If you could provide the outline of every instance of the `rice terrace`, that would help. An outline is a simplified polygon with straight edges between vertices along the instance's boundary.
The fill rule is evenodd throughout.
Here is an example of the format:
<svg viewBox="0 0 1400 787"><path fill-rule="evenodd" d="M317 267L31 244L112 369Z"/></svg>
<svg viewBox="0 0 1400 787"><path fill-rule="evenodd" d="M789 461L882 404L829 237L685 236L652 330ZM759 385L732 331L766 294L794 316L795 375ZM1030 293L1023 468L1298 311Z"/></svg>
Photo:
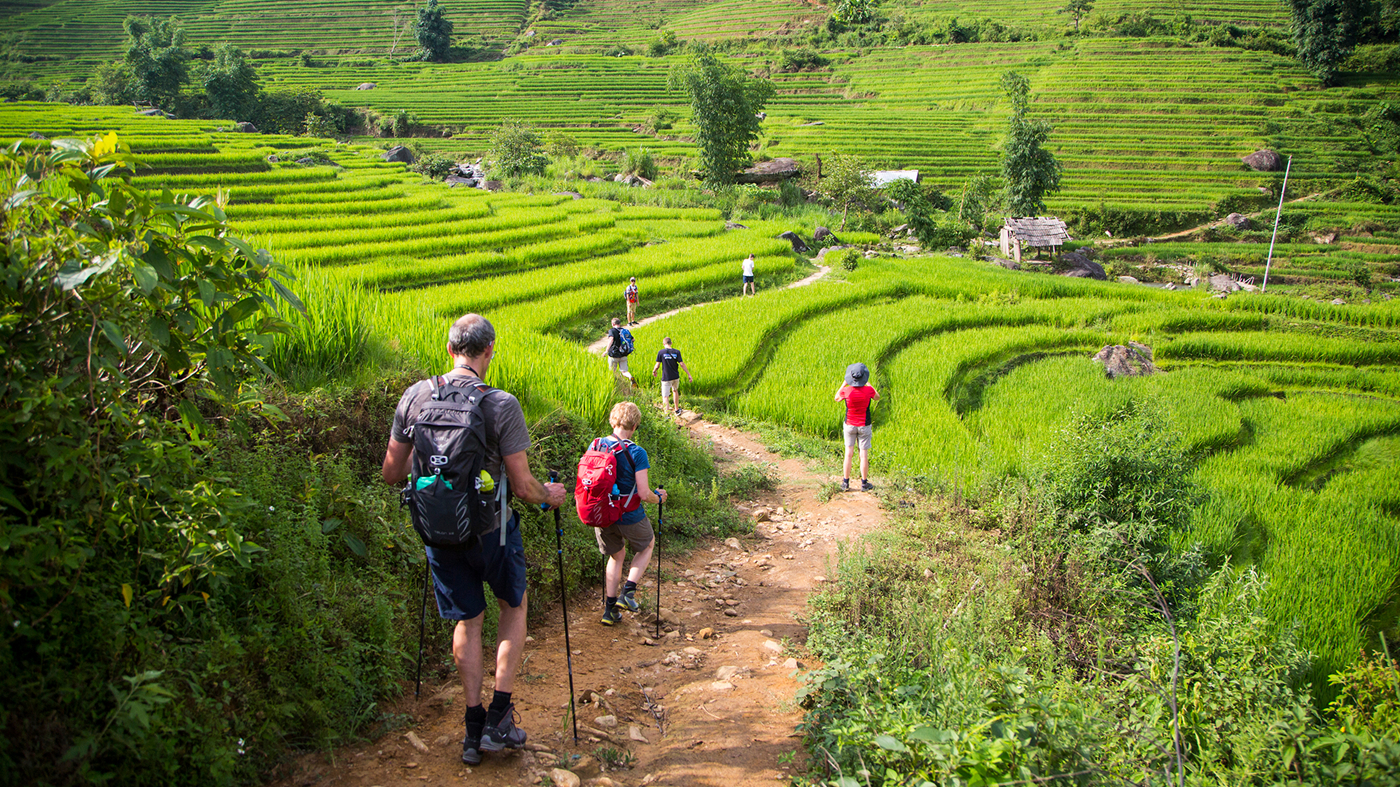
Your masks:
<svg viewBox="0 0 1400 787"><path fill-rule="evenodd" d="M1395 0L151 0L0 1L0 193L5 247L0 408L0 785L795 785L1400 785L1400 4ZM462 523L460 541L432 535L445 518Z"/></svg>

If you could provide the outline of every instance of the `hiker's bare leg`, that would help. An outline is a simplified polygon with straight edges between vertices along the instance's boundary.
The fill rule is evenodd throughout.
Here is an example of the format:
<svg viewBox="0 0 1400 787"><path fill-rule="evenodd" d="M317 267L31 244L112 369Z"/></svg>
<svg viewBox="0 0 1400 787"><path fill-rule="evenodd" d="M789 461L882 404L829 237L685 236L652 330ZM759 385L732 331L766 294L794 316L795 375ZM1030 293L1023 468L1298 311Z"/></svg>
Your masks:
<svg viewBox="0 0 1400 787"><path fill-rule="evenodd" d="M470 706L481 704L483 659L482 644L482 626L485 612L474 618L458 622L454 628L452 649L455 663L465 691L465 701Z"/></svg>
<svg viewBox="0 0 1400 787"><path fill-rule="evenodd" d="M628 580L638 584L643 577L653 553L655 545L655 536L645 550L635 554L628 572Z"/></svg>
<svg viewBox="0 0 1400 787"><path fill-rule="evenodd" d="M621 583L622 567L625 550L625 547L614 554L609 554L605 570L605 597L617 597Z"/></svg>
<svg viewBox="0 0 1400 787"><path fill-rule="evenodd" d="M500 615L497 626L498 638L495 673L496 681L494 690L511 693L514 679L522 660L527 627L528 594L522 596L520 606L511 608L504 600L498 600Z"/></svg>
<svg viewBox="0 0 1400 787"><path fill-rule="evenodd" d="M843 466L843 478L850 478L851 474L852 458L852 446L846 445Z"/></svg>
<svg viewBox="0 0 1400 787"><path fill-rule="evenodd" d="M860 452L860 468L862 480L868 480L869 457L869 453L868 449L862 449Z"/></svg>

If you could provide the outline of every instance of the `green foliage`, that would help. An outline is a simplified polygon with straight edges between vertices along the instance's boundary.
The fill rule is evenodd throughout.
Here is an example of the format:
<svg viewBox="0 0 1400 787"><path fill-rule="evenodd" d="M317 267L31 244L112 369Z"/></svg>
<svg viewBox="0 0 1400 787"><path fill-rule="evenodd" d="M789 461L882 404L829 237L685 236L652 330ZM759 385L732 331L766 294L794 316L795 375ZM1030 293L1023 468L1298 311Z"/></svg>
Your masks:
<svg viewBox="0 0 1400 787"><path fill-rule="evenodd" d="M292 87L259 93L250 119L263 133L295 135L304 132L307 114L325 114L325 105L320 91L303 87Z"/></svg>
<svg viewBox="0 0 1400 787"><path fill-rule="evenodd" d="M683 45L683 42L679 41L674 31L670 29L662 29L659 34L658 37L649 43L647 49L648 56L655 57L661 57L669 54L676 49Z"/></svg>
<svg viewBox="0 0 1400 787"><path fill-rule="evenodd" d="M952 201L934 189L930 195L929 190L912 181L898 180L885 188L885 194L898 203L908 224L923 247L930 250L962 245L976 235L976 228L950 214L936 215L937 211L949 208Z"/></svg>
<svg viewBox="0 0 1400 787"><path fill-rule="evenodd" d="M1336 81L1342 65L1350 56L1357 42L1365 12L1364 4L1347 0L1286 0L1291 16L1292 28L1299 61L1327 86Z"/></svg>
<svg viewBox="0 0 1400 787"><path fill-rule="evenodd" d="M635 151L624 149L620 163L620 173L635 175L650 180L655 180L658 173L658 168L650 152L644 148L639 148Z"/></svg>
<svg viewBox="0 0 1400 787"><path fill-rule="evenodd" d="M847 216L851 207L869 205L874 194L871 184L871 172L860 158L852 155L836 154L830 158L829 163L823 170L823 177L812 185L814 190L827 199L842 211L842 223L840 229L844 230L846 226Z"/></svg>
<svg viewBox="0 0 1400 787"><path fill-rule="evenodd" d="M451 36L454 24L445 17L445 9L439 6L437 0L428 0L426 6L418 10L413 32L419 45L421 59L429 61L441 61L445 59L451 46Z"/></svg>
<svg viewBox="0 0 1400 787"><path fill-rule="evenodd" d="M323 138L331 138L335 136L337 131L334 121L330 118L312 111L306 114L303 124L303 134L308 137Z"/></svg>
<svg viewBox="0 0 1400 787"><path fill-rule="evenodd" d="M458 163L454 158L446 154L433 152L424 152L418 155L409 169L436 180L441 180L447 177L456 167Z"/></svg>
<svg viewBox="0 0 1400 787"><path fill-rule="evenodd" d="M542 151L542 143L538 133L531 127L519 121L507 120L491 132L489 149L486 157L488 169L498 177L512 177L531 174L538 175L543 173L548 162Z"/></svg>
<svg viewBox="0 0 1400 787"><path fill-rule="evenodd" d="M222 43L216 51L214 60L202 69L200 79L213 116L221 119L246 120L255 105L259 89L255 71L239 48L229 43Z"/></svg>
<svg viewBox="0 0 1400 787"><path fill-rule="evenodd" d="M573 136L565 132L557 130L552 130L545 135L544 148L549 157L556 159L567 159L578 155L581 149L580 145Z"/></svg>
<svg viewBox="0 0 1400 787"><path fill-rule="evenodd" d="M1343 731L1349 730L1355 733L1368 733L1377 737L1400 740L1400 666L1387 654L1363 653L1356 662L1328 678L1328 683L1338 688L1338 696L1328 705L1328 712L1334 716ZM1380 642L1385 645L1383 635Z"/></svg>
<svg viewBox="0 0 1400 787"><path fill-rule="evenodd" d="M854 271L858 268L862 255L858 250L852 248L836 250L827 254L826 259L831 266L836 267L849 272Z"/></svg>
<svg viewBox="0 0 1400 787"><path fill-rule="evenodd" d="M677 117L676 113L664 108L658 107L648 116L644 125L644 132L655 135L660 131L672 129L675 121Z"/></svg>
<svg viewBox="0 0 1400 787"><path fill-rule="evenodd" d="M838 0L835 9L832 14L832 18L844 25L859 25L868 23L874 20L876 16L876 0Z"/></svg>
<svg viewBox="0 0 1400 787"><path fill-rule="evenodd" d="M123 24L128 37L125 50L124 61L132 76L135 98L166 109L171 108L188 78L187 62L190 54L184 49L185 33L175 19L129 16Z"/></svg>
<svg viewBox="0 0 1400 787"><path fill-rule="evenodd" d="M1069 15L1073 20L1075 33L1079 33L1081 20L1092 11L1094 4L1093 0L1068 0L1066 5L1056 10L1056 12Z"/></svg>
<svg viewBox="0 0 1400 787"><path fill-rule="evenodd" d="M136 92L131 72L123 61L110 61L98 65L88 83L92 89L92 98L95 103L112 105L127 104L136 101Z"/></svg>
<svg viewBox="0 0 1400 787"><path fill-rule="evenodd" d="M782 51L781 59L778 70L785 73L793 73L805 71L814 71L826 67L830 63L829 59L814 50L806 48L793 50L786 49Z"/></svg>
<svg viewBox="0 0 1400 787"><path fill-rule="evenodd" d="M1014 71L1002 74L1001 85L1012 105L1012 113L1003 147L1002 170L1007 208L1011 215L1018 217L1039 215L1045 208L1044 198L1059 190L1063 167L1045 147L1053 127L1044 121L1031 120L1026 117L1030 101L1029 80Z"/></svg>
<svg viewBox="0 0 1400 787"><path fill-rule="evenodd" d="M757 116L774 92L774 85L768 80L751 78L706 50L695 55L687 63L675 65L669 76L669 89L683 91L691 103L692 121L696 127L701 167L706 181L715 184L732 184L737 173L751 161L747 147L760 136L761 122Z"/></svg>

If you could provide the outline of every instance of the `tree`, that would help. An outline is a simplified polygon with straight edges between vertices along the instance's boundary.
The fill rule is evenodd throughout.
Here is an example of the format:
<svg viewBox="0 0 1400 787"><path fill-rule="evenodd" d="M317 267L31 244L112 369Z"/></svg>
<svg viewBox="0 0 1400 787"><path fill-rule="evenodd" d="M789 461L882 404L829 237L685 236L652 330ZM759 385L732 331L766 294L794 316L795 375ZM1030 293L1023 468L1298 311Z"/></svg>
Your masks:
<svg viewBox="0 0 1400 787"><path fill-rule="evenodd" d="M123 61L110 61L99 64L89 82L92 88L94 103L112 105L129 104L133 102L135 95L130 71Z"/></svg>
<svg viewBox="0 0 1400 787"><path fill-rule="evenodd" d="M752 79L736 68L721 61L709 52L699 52L689 62L675 66L669 77L669 88L683 90L689 98L692 110L692 121L696 127L701 166L706 181L715 184L728 184L734 181L736 173L751 162L747 148L761 133L761 119L757 116L774 92L773 83L764 79Z"/></svg>
<svg viewBox="0 0 1400 787"><path fill-rule="evenodd" d="M216 51L215 58L203 71L201 80L213 114L217 118L235 120L247 120L255 106L259 89L255 79L255 71L239 48L229 43L222 43Z"/></svg>
<svg viewBox="0 0 1400 787"><path fill-rule="evenodd" d="M508 119L491 133L491 145L488 155L488 170L498 176L516 176L528 174L543 174L548 161L542 152L542 141L534 129L518 121Z"/></svg>
<svg viewBox="0 0 1400 787"><path fill-rule="evenodd" d="M175 19L128 16L123 24L128 37L124 61L131 73L135 97L166 109L170 108L188 79L187 62L190 54L184 49L185 33Z"/></svg>
<svg viewBox="0 0 1400 787"><path fill-rule="evenodd" d="M1057 13L1069 14L1073 20L1074 24L1075 33L1078 34L1080 30L1080 22L1093 8L1094 4L1093 0L1069 0L1065 6L1057 10Z"/></svg>
<svg viewBox="0 0 1400 787"><path fill-rule="evenodd" d="M841 230L845 230L848 212L851 206L867 203L872 194L871 179L871 172L858 157L852 155L836 154L832 158L823 178L815 183L815 190L842 210Z"/></svg>
<svg viewBox="0 0 1400 787"><path fill-rule="evenodd" d="M1012 216L1034 216L1044 211L1044 197L1059 189L1063 167L1044 146L1053 127L1047 122L1027 118L1030 91L1029 80L1015 72L1005 72L1000 83L1013 106L1007 136L1004 142L1002 168L1007 209Z"/></svg>
<svg viewBox="0 0 1400 787"><path fill-rule="evenodd" d="M1341 67L1356 45L1361 27L1365 20L1368 4L1349 0L1288 0L1299 61L1326 85L1333 84Z"/></svg>
<svg viewBox="0 0 1400 787"><path fill-rule="evenodd" d="M445 9L439 6L437 0L428 0L426 7L418 11L417 21L414 26L414 33L419 45L422 59L430 61L444 61L447 55L451 44L451 36L454 26L452 22L445 18Z"/></svg>

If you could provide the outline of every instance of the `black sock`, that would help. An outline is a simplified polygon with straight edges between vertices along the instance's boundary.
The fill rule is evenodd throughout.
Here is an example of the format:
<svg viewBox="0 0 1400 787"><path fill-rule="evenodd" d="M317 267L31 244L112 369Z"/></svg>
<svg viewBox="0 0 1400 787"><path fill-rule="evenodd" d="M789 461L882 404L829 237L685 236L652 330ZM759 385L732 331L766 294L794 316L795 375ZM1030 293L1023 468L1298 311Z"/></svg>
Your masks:
<svg viewBox="0 0 1400 787"><path fill-rule="evenodd" d="M491 726L497 725L505 715L511 703L511 693L507 692L494 691L493 698L485 717L486 725Z"/></svg>
<svg viewBox="0 0 1400 787"><path fill-rule="evenodd" d="M628 580L624 583L622 591L624 596L625 595L635 592L637 586L636 582Z"/></svg>
<svg viewBox="0 0 1400 787"><path fill-rule="evenodd" d="M487 715L486 709L480 704L465 708L465 721L467 736L479 738L485 723Z"/></svg>
<svg viewBox="0 0 1400 787"><path fill-rule="evenodd" d="M618 597L614 596L610 596L605 598L605 611L612 610L616 606L618 601Z"/></svg>

